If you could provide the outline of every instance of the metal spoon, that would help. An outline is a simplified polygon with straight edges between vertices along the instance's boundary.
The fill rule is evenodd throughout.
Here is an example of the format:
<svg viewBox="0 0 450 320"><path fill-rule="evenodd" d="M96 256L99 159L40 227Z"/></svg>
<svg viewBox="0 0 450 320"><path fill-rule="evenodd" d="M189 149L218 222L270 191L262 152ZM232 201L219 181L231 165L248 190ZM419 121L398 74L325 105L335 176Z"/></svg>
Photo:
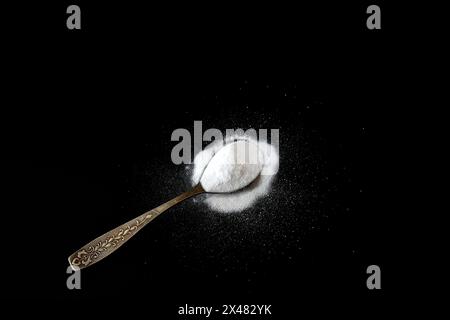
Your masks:
<svg viewBox="0 0 450 320"><path fill-rule="evenodd" d="M230 183L230 188L222 188L216 189L217 186L207 184L208 179L204 179L215 175L217 170L220 171L231 164L241 166L244 164L238 162L232 163L228 163L228 157L235 159L241 159L250 145L248 141L240 140L229 144L220 149L210 161L203 174L199 184L190 191L183 193L171 200L102 235L89 243L77 251L69 257L69 263L74 270L85 268L101 260L109 255L121 246L152 220L171 207L193 196L206 192L205 189L209 192L227 193L236 191L243 188L252 182L260 173L262 168L261 163L243 162L248 166L259 170L251 170L252 174L247 175L238 186ZM224 152L234 152L234 158L228 154L224 157L219 156Z"/></svg>
<svg viewBox="0 0 450 320"><path fill-rule="evenodd" d="M146 225L162 213L173 206L191 197L205 192L202 186L199 184L191 190L183 193L169 201L133 219L110 231L100 236L87 244L68 257L71 268L77 270L85 268L92 265L108 256L119 248Z"/></svg>

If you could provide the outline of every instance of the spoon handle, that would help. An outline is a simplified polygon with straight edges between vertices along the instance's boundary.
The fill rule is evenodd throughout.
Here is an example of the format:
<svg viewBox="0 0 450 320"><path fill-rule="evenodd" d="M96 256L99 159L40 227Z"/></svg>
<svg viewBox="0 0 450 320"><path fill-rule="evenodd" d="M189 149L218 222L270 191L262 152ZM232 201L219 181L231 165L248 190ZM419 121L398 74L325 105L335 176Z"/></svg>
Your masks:
<svg viewBox="0 0 450 320"><path fill-rule="evenodd" d="M77 270L85 268L105 258L119 248L152 220L171 207L193 196L204 192L203 188L199 184L196 187L189 191L183 193L171 200L135 218L100 236L93 240L71 255L69 256L69 262L73 270Z"/></svg>

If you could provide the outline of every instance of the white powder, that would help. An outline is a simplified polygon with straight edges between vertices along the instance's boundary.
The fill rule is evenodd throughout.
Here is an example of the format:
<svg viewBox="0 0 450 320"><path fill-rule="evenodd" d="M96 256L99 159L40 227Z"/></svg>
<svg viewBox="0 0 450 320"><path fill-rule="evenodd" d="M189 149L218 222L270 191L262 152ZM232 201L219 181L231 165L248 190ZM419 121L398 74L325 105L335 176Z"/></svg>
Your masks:
<svg viewBox="0 0 450 320"><path fill-rule="evenodd" d="M265 142L258 142L249 137L243 136L235 136L226 139L225 144L221 141L214 142L196 156L194 160L194 168L192 176L192 181L195 186L200 182L206 192L212 192L207 197L205 201L209 207L217 211L224 212L230 212L241 211L249 207L259 198L267 194L270 189L270 184L274 176L278 172L279 159L278 154L274 147Z"/></svg>
<svg viewBox="0 0 450 320"><path fill-rule="evenodd" d="M226 145L219 150L209 162L201 177L200 182L205 191L215 193L227 193L236 191L245 187L255 180L259 175L262 169L262 157L259 153L259 149L256 143L244 140L240 140Z"/></svg>

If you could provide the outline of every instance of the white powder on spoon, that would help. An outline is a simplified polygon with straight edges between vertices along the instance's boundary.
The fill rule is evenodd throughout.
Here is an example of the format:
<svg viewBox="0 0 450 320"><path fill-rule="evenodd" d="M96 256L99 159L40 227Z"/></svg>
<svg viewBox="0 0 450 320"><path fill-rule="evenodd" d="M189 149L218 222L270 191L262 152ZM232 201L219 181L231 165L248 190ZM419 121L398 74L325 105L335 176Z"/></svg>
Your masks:
<svg viewBox="0 0 450 320"><path fill-rule="evenodd" d="M192 176L192 180L194 185L201 183L206 192L210 192L205 200L208 206L217 211L224 212L232 212L241 211L249 207L259 198L267 194L270 189L270 184L274 175L278 172L279 159L278 154L274 147L267 143L262 141L258 142L249 137L243 136L234 136L226 139L225 144L221 141L214 142L196 156L194 160L194 168Z"/></svg>
<svg viewBox="0 0 450 320"><path fill-rule="evenodd" d="M257 144L245 140L241 140L229 144L220 149L209 162L202 175L200 182L205 191L213 193L225 193L234 192L247 186L257 178L262 169L261 157Z"/></svg>

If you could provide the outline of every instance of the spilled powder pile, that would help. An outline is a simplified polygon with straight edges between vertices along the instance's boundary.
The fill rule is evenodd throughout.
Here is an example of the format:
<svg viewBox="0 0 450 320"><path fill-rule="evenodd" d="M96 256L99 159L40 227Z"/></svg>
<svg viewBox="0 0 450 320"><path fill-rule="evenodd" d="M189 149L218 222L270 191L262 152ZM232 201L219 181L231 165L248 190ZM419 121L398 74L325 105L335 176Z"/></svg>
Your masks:
<svg viewBox="0 0 450 320"><path fill-rule="evenodd" d="M211 193L206 196L205 202L211 209L222 212L234 212L241 211L249 207L259 198L265 195L269 192L272 179L278 170L279 162L279 157L275 148L266 142L253 140L252 138L244 136L235 136L226 139L225 142L221 141L216 141L210 145L196 156L194 160L194 168L192 176L192 181L194 185L200 183L206 191Z"/></svg>

